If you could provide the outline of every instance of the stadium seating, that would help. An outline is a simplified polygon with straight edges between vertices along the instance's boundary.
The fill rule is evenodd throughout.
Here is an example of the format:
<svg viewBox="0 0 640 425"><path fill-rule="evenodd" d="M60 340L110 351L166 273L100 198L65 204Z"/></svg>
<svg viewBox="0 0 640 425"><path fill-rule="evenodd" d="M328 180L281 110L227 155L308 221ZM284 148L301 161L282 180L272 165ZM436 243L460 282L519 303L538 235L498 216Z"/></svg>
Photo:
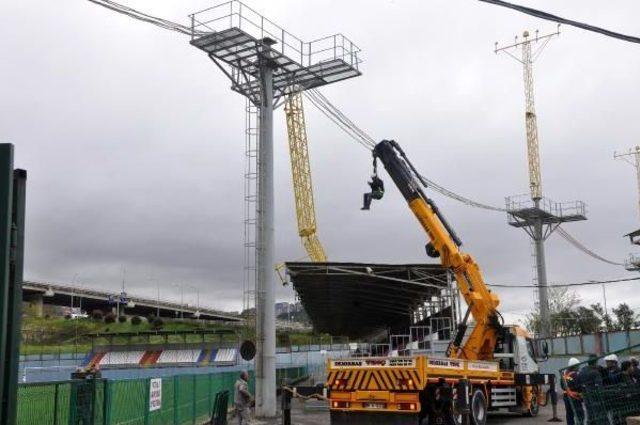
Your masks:
<svg viewBox="0 0 640 425"><path fill-rule="evenodd" d="M95 365L102 367L150 367L159 366L182 365L205 366L209 365L222 366L236 365L238 349L234 348L211 348L179 349L158 349L127 351L104 351L92 352L88 354L82 363L83 366L88 367Z"/></svg>
<svg viewBox="0 0 640 425"><path fill-rule="evenodd" d="M184 349L180 350L176 349L163 350L158 359L156 364L168 364L191 363L196 363L199 357L202 350L200 349Z"/></svg>
<svg viewBox="0 0 640 425"><path fill-rule="evenodd" d="M213 363L216 364L225 364L234 363L236 360L236 356L237 350L234 348L222 348L217 351Z"/></svg>
<svg viewBox="0 0 640 425"><path fill-rule="evenodd" d="M119 352L115 351L113 352L107 352L100 360L98 364L102 367L103 366L126 365L138 365L140 362L145 352L143 351L129 351Z"/></svg>

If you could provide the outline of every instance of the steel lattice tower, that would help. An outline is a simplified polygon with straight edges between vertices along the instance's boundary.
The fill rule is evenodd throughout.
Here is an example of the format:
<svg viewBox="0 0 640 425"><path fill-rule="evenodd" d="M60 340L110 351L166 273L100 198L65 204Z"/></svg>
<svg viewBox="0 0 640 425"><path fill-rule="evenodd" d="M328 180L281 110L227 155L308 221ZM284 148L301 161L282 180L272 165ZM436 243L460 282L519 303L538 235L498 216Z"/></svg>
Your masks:
<svg viewBox="0 0 640 425"><path fill-rule="evenodd" d="M524 31L522 42L516 37L513 44L499 48L496 41L494 52L507 54L523 65L523 71L525 102L525 118L530 196L529 200L523 195L506 198L506 204L510 225L524 229L533 240L535 256L536 276L535 280L538 287L538 305L540 317L540 336L545 337L552 336L544 242L561 223L582 220L586 219L584 202L576 201L565 203L556 203L542 197L542 185L539 150L539 141L534 96L533 64L551 38L559 34L559 26L557 31L540 37L537 30L534 37L530 37L529 31ZM512 52L521 49L520 58ZM537 49L533 51L532 46L537 44Z"/></svg>
<svg viewBox="0 0 640 425"><path fill-rule="evenodd" d="M531 49L531 42L528 40L522 44L522 59L526 107L525 112L528 160L529 180L531 195L532 200L540 199L542 196L542 183L541 179L539 149L537 122L534 99L533 70L533 63ZM525 31L525 38L528 36Z"/></svg>

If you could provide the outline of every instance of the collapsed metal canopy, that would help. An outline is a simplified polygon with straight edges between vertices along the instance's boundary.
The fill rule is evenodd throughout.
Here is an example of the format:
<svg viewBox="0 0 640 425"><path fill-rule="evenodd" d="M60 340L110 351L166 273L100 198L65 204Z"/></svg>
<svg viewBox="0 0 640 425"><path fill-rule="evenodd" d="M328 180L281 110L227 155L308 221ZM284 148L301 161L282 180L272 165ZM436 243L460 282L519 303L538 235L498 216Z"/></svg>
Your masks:
<svg viewBox="0 0 640 425"><path fill-rule="evenodd" d="M402 265L351 263L313 263L287 262L286 267L291 282L316 331L354 338L369 336L386 329L408 328L412 323L415 311L420 307L430 306L430 313L435 314L450 305L449 300L445 303L442 297L443 291L448 290L447 270L438 264L414 264Z"/></svg>

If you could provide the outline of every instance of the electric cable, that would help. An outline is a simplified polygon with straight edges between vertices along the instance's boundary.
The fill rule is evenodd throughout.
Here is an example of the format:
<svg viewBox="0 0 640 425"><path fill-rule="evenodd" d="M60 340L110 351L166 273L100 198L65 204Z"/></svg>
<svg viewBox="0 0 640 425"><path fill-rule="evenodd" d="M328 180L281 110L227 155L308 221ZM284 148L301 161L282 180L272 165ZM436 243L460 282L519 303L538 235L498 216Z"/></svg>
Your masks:
<svg viewBox="0 0 640 425"><path fill-rule="evenodd" d="M371 150L376 144L375 139L359 127L352 121L324 95L316 89L302 91L315 107L354 140L365 148ZM110 0L88 0L91 2L138 20L187 35L191 35L195 32L190 27L144 13L137 10ZM472 207L493 211L508 212L507 209L478 202L461 195L442 186L421 174L417 175L433 189L433 190L447 197ZM595 253L582 244L562 228L557 228L558 234L576 248L595 259L613 265L623 265L625 264L609 260ZM478 0L485 2L511 8L546 19L556 20L556 22L567 23L574 22L532 9L497 0ZM640 39L592 27L607 35L620 37L629 37L633 40L625 40L640 43Z"/></svg>
<svg viewBox="0 0 640 425"><path fill-rule="evenodd" d="M187 35L197 34L202 33L199 31L192 31L192 28L186 26L181 24L146 14L137 10L110 0L88 0L91 2L127 16L141 21L146 22L165 29L178 32Z"/></svg>
<svg viewBox="0 0 640 425"><path fill-rule="evenodd" d="M547 285L548 288L563 287L586 286L608 284L636 281L640 280L640 277L631 277L629 278L625 278L615 279L596 281L592 280L584 282L569 283L563 284L562 283ZM539 288L539 285L521 285L499 284L488 284L486 285L491 287L510 288Z"/></svg>
<svg viewBox="0 0 640 425"><path fill-rule="evenodd" d="M567 241L573 246L593 258L606 263L613 265L619 266L623 266L626 264L613 261L605 258L595 253L581 243L571 235L563 228L559 226L556 231L561 237Z"/></svg>
<svg viewBox="0 0 640 425"><path fill-rule="evenodd" d="M354 140L369 150L375 146L375 142L373 138L350 120L339 108L334 105L323 95L316 88L303 92L316 108L329 118ZM461 195L444 187L420 173L417 173L418 177L423 180L426 185L435 191L451 199L472 207L493 211L509 213L509 209L482 203ZM624 264L610 260L599 255L584 245L562 228L558 226L557 231L558 235L564 239L577 249L595 259L608 264L618 266L624 266Z"/></svg>
<svg viewBox="0 0 640 425"><path fill-rule="evenodd" d="M606 29L581 22L557 16L543 11L515 4L500 0L480 0L478 1L512 9L522 13L530 15L541 19L553 21L558 23L572 26L589 31L601 34L610 37L629 42L640 44L640 38L612 31Z"/></svg>

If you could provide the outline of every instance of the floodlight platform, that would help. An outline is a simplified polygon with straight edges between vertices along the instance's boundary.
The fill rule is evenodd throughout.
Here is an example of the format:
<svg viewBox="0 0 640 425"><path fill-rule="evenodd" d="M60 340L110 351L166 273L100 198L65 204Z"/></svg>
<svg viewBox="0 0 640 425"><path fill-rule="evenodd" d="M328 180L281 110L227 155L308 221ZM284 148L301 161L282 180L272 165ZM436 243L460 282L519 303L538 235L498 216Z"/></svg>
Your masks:
<svg viewBox="0 0 640 425"><path fill-rule="evenodd" d="M526 197L529 195L518 195L506 198L506 207L508 215L508 221L509 225L518 228L530 227L540 219L543 226L550 226L555 227L563 223L568 222L582 221L587 219L585 202L579 201L574 201L561 203L552 201L546 198L542 198L537 202Z"/></svg>
<svg viewBox="0 0 640 425"><path fill-rule="evenodd" d="M232 90L249 97L256 105L260 95L260 65L267 59L273 66L273 91L275 100L292 88L297 91L314 88L361 75L358 66L361 61L358 56L360 49L342 34L336 34L306 43L239 1L231 1L190 15L192 36L191 44L202 50L225 72L232 82Z"/></svg>

